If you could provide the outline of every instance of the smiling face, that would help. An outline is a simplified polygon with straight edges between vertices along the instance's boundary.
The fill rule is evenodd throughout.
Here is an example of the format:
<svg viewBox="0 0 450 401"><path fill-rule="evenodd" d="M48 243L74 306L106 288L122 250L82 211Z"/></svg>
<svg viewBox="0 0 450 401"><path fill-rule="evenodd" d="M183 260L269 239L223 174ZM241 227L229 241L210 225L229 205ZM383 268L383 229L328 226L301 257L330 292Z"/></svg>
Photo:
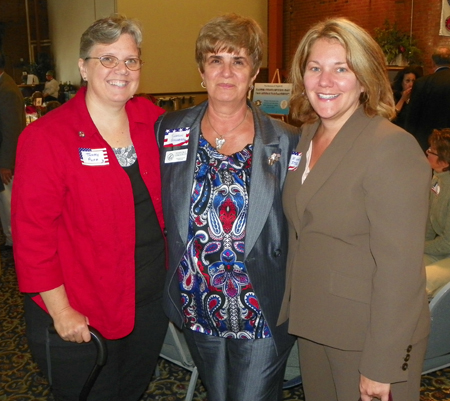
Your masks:
<svg viewBox="0 0 450 401"><path fill-rule="evenodd" d="M319 39L312 46L306 65L303 79L304 81L305 92L311 105L324 124L330 123L340 128L354 112L358 108L360 95L364 90L357 79L354 73L350 69L347 63L346 56L346 52L343 46L337 40Z"/></svg>
<svg viewBox="0 0 450 401"><path fill-rule="evenodd" d="M252 61L245 50L241 49L238 54L225 52L207 53L204 64L204 72L199 71L208 91L208 97L210 101L225 102L238 102L245 101L249 88L258 72L253 76L251 75L252 71Z"/></svg>
<svg viewBox="0 0 450 401"><path fill-rule="evenodd" d="M122 60L115 68L107 68L102 65L98 59L91 59L87 60L79 59L79 66L82 77L86 78L88 83L87 95L87 99L115 104L124 104L134 95L138 88L140 76L140 70L136 71L130 71ZM132 58L139 58L139 50L133 37L128 34L122 34L118 40L111 44L97 44L92 47L89 57L114 56L121 60Z"/></svg>

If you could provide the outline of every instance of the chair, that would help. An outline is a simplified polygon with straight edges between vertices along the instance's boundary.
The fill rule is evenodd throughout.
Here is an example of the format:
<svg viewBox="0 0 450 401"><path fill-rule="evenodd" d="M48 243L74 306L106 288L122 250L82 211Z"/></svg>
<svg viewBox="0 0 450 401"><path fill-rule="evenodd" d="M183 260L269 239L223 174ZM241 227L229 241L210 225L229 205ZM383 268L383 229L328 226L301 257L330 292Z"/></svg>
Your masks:
<svg viewBox="0 0 450 401"><path fill-rule="evenodd" d="M429 373L450 366L450 281L438 291L429 304L431 316L431 330L428 342L428 346L425 357L422 374Z"/></svg>
<svg viewBox="0 0 450 401"><path fill-rule="evenodd" d="M163 358L187 370L191 371L191 377L185 399L187 401L192 401L198 377L198 371L193 361L185 340L183 333L171 322L169 322L169 326L160 355Z"/></svg>
<svg viewBox="0 0 450 401"><path fill-rule="evenodd" d="M301 384L302 380L299 363L299 358L297 340L291 350L290 355L289 355L285 372L283 387L283 389L289 389L297 386Z"/></svg>

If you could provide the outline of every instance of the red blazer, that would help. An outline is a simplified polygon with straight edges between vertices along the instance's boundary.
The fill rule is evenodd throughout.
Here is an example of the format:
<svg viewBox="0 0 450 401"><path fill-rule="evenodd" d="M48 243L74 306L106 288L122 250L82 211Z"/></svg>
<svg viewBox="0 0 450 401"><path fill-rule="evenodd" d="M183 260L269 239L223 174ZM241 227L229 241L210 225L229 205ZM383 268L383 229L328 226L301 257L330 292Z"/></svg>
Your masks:
<svg viewBox="0 0 450 401"><path fill-rule="evenodd" d="M83 87L72 100L28 126L20 136L18 148L12 202L12 225L14 244L14 254L20 290L26 293L35 293L50 290L64 284L71 306L89 318L90 323L109 339L122 338L131 332L134 326L135 300L135 224L133 195L129 178L118 162L113 151L99 133L90 117L85 102L85 91ZM161 228L163 227L159 162L159 154L154 134L154 122L164 111L143 98L137 97L130 100L126 105L130 126L131 137L137 153L141 175L149 191ZM82 165L81 152L86 149L104 149L103 165ZM45 309L41 296L35 296L36 302Z"/></svg>

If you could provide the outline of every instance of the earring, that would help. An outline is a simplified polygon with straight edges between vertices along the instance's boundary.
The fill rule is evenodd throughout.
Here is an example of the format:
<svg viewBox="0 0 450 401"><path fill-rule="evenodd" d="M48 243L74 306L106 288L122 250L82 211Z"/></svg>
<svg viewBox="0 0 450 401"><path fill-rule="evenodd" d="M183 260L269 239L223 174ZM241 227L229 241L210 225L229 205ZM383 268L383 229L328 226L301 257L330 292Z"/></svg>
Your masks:
<svg viewBox="0 0 450 401"><path fill-rule="evenodd" d="M206 89L206 86L203 80L201 83L201 87L205 89Z"/></svg>
<svg viewBox="0 0 450 401"><path fill-rule="evenodd" d="M249 88L250 91L254 89L254 85L252 83Z"/></svg>
<svg viewBox="0 0 450 401"><path fill-rule="evenodd" d="M85 76L84 76L81 78L85 81L87 81L87 77Z"/></svg>

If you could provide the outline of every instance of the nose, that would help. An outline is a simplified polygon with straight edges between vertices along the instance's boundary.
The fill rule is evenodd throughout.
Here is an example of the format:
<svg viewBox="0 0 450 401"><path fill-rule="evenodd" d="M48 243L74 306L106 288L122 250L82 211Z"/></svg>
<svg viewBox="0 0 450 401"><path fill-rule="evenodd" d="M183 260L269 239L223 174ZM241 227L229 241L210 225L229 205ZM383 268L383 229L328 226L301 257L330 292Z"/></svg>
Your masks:
<svg viewBox="0 0 450 401"><path fill-rule="evenodd" d="M229 63L224 63L223 66L222 71L222 75L226 77L228 77L232 75L232 65Z"/></svg>
<svg viewBox="0 0 450 401"><path fill-rule="evenodd" d="M116 73L125 74L123 75L128 75L129 71L125 63L125 60L118 60L118 62L117 66L114 67Z"/></svg>
<svg viewBox="0 0 450 401"><path fill-rule="evenodd" d="M319 80L319 85L323 87L328 87L333 85L332 73L328 71L324 70L323 70L320 75Z"/></svg>

